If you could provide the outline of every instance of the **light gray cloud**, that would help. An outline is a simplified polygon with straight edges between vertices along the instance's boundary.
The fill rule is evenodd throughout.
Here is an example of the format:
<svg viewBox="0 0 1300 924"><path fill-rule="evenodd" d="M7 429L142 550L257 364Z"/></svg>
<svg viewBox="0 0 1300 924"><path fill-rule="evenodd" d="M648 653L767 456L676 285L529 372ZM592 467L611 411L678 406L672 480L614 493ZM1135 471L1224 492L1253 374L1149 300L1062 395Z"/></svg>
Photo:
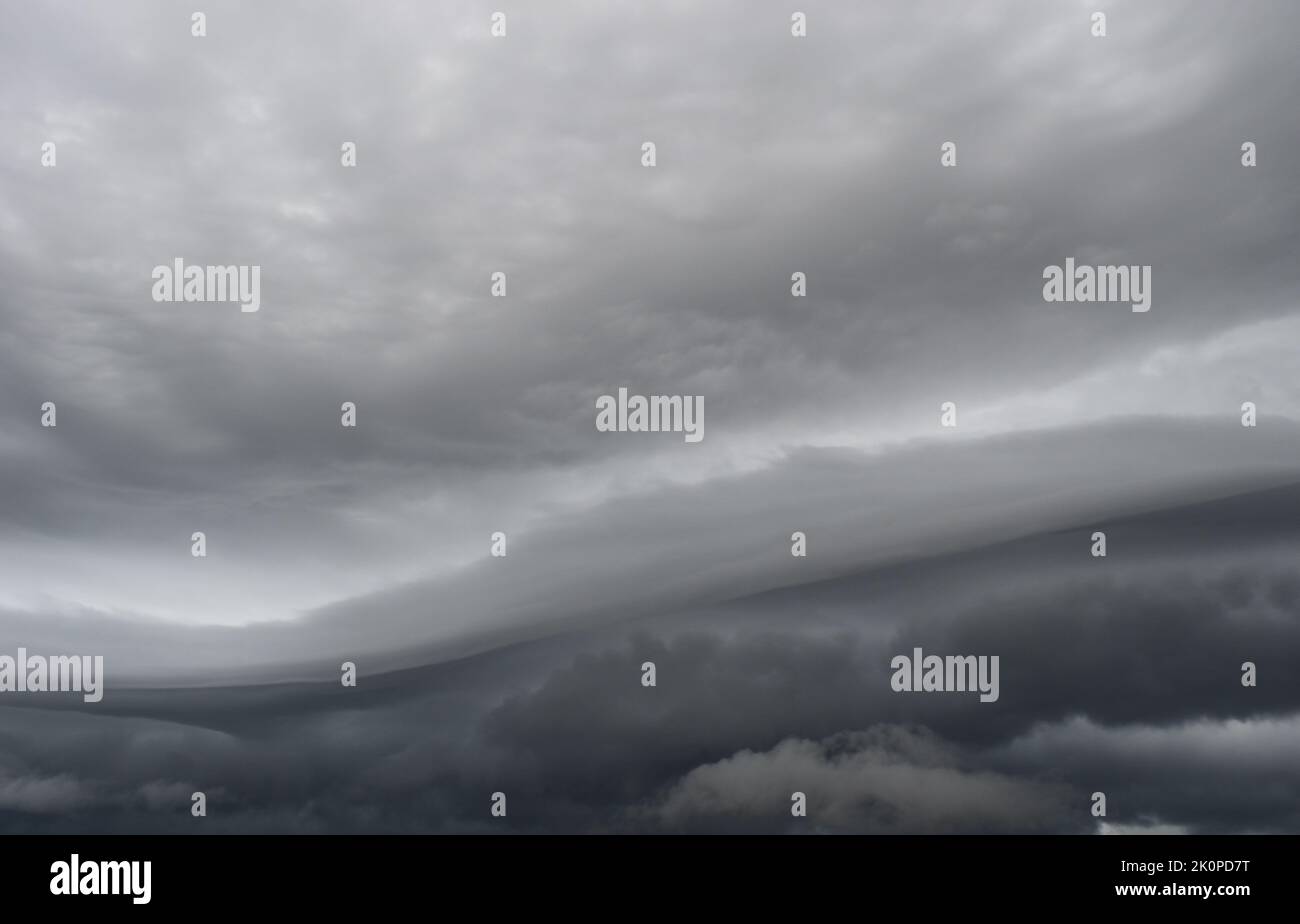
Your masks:
<svg viewBox="0 0 1300 924"><path fill-rule="evenodd" d="M1260 342L1197 385L1222 406L1134 403L1160 376L1108 391L1087 377L1122 375L1152 349L1194 344L1255 319L1288 317L1294 304L1295 176L1293 119L1252 119L1232 101L1249 95L1254 113L1285 112L1296 88L1284 4L1248 3L1249 11L1198 16L1172 3L1120 9L1104 43L1087 36L1085 10L1017 2L956 16L942 3L896 9L814 6L806 45L790 40L785 7L657 4L634 15L576 2L516 13L506 40L487 38L487 6L397 4L376 19L348 4L295 8L218 2L205 40L190 37L187 16L149 2L64 14L42 3L15 10L3 41L0 99L16 149L4 164L0 262L10 283L3 298L4 487L15 514L3 537L14 596L35 596L23 572L45 572L40 591L65 605L226 624L281 618L477 560L490 530L530 527L561 511L655 484L667 472L696 480L765 463L781 448L895 439L928 431L940 400L959 400L969 423L1026 429L1119 413L1234 414L1236 393L1271 395L1263 414L1298 414L1284 365L1239 379L1271 346ZM703 449L603 438L591 426L594 396L619 385L706 394L710 432ZM1042 265L1087 252L1156 265L1156 313L1142 320L1097 305L1069 312L1038 298ZM263 264L267 292L259 315L148 300L149 268L175 257ZM215 534L207 568L168 577L192 530ZM787 296L791 267L810 272L812 297L797 306ZM1249 136L1267 152L1254 172L1236 166L1237 145ZM654 174L637 166L638 144L652 134L664 152ZM1054 388L1050 412L1015 410L1016 397ZM340 401L357 401L361 427L353 434L336 426ZM60 403L58 433L35 428L42 400ZM937 144L958 140L960 169L940 173ZM357 170L337 166L338 144L349 138L362 146ZM35 153L47 138L60 143L60 167L41 168ZM487 274L508 270L511 296L488 298Z"/></svg>

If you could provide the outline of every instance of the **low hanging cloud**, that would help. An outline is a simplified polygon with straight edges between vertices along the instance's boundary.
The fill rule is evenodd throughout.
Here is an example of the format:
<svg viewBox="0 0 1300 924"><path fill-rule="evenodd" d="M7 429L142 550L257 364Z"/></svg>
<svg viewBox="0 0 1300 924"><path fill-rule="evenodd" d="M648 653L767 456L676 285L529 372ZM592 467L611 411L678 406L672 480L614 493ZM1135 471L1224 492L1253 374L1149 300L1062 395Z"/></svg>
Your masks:
<svg viewBox="0 0 1300 924"><path fill-rule="evenodd" d="M764 752L743 751L723 760L693 769L672 788L655 811L670 828L686 830L699 826L795 831L801 823L816 831L850 831L856 833L1053 833L1074 828L1086 830L1081 800L1067 786L961 767L961 755L929 734L894 726L880 726L860 732L847 732L819 742L791 738ZM791 817L792 794L799 791L808 796L808 821Z"/></svg>

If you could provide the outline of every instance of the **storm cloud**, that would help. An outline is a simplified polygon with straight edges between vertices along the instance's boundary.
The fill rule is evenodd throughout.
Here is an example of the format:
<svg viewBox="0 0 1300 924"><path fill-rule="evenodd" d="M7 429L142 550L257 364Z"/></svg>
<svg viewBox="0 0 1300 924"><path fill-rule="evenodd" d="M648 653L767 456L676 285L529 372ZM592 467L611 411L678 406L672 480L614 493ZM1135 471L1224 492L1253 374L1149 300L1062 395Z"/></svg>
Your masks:
<svg viewBox="0 0 1300 924"><path fill-rule="evenodd" d="M0 59L0 652L103 654L107 695L95 705L69 695L6 692L0 700L0 828L10 830L963 832L1104 830L1088 796L1107 791L1110 827L1296 831L1294 749L1300 705L1300 375L1300 192L1298 9L1280 0L1204 10L1173 2L1111 2L1105 39L1093 37L1086 3L807 4L808 36L792 38L789 7L770 2L552 3L509 9L506 37L490 35L491 3L206 3L207 36L193 37L189 10L135 0L73 10L52 2L6 4ZM1000 700L891 692L889 658L913 650L1001 657ZM595 400L624 386L644 394L703 395L707 438L596 431ZM261 266L261 308L152 300L151 269L175 260ZM1152 307L1043 301L1042 268L1064 262L1151 266ZM509 793L508 820L487 814L491 792ZM193 790L209 794L210 818L188 815ZM791 791L807 791L808 818L790 816ZM791 297L791 273L807 273L808 297ZM341 662L357 665L357 687L339 685ZM356 403L357 427L339 426L342 403ZM940 404L952 401L959 425L940 427ZM488 554L494 532L509 536L505 558ZM944 141L957 144L957 167L939 165ZM1095 530L1107 533L1107 557L1089 554ZM657 686L640 685L642 662L656 662ZM206 533L207 557L191 556L192 532ZM790 555L794 532L806 534L808 557Z"/></svg>

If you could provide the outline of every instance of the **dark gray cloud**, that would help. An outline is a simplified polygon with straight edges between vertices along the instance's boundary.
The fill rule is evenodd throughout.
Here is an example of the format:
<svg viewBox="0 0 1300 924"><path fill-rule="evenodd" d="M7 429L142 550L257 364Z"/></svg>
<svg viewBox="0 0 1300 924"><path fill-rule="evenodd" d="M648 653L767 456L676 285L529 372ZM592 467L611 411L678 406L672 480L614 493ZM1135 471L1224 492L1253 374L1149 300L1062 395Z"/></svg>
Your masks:
<svg viewBox="0 0 1300 924"><path fill-rule="evenodd" d="M802 823L789 816L790 792L803 790L809 798L808 832L1096 831L1088 796L1106 791L1113 823L1216 831L1289 830L1294 826L1293 727L1300 713L1299 587L1293 568L1296 490L1287 488L1104 523L1124 553L1104 562L1078 552L1082 531L1045 534L685 611L556 635L426 667L363 677L355 690L331 682L229 688L119 691L92 709L73 699L56 709L34 695L6 709L6 760L0 769L10 830L113 826L186 830L189 791L210 792L213 830L494 830L486 809L491 792L507 792L512 812L495 830L793 831ZM931 653L998 654L1002 693L995 704L964 696L899 694L890 691L890 657L918 645ZM1235 543L1240 555L1192 567L1208 543ZM1240 686L1240 663L1257 664L1259 686ZM640 686L642 662L656 662L657 687Z"/></svg>
<svg viewBox="0 0 1300 924"><path fill-rule="evenodd" d="M190 787L215 795L210 827L229 830L480 830L492 787L512 792L511 826L526 830L789 830L789 815L765 807L797 775L816 780L814 830L1080 830L1079 797L1104 784L1125 823L1230 830L1296 827L1279 761L1295 712L1300 380L1296 375L1300 163L1294 4L1257 0L1209 11L1169 2L1111 4L1107 38L1089 36L1087 3L808 5L809 37L789 37L790 7L772 3L549 4L510 10L507 38L488 37L489 3L207 3L208 37L189 35L189 10L138 0L70 11L55 3L9 4L0 47L0 635L5 648L103 653L110 686L103 704L6 698L0 826L11 830L184 828ZM1004 693L994 705L887 694L888 656L913 646L1000 654ZM595 432L594 398L617 389L705 395L705 441ZM1042 302L1041 268L1067 259L1152 266L1153 309ZM150 269L173 260L262 266L262 310L151 301ZM654 656L663 679L651 698L634 682L639 661ZM1241 689L1235 664L1258 661L1260 687ZM1237 741L1261 759L1254 770L1222 756ZM1087 557L1092 529L1109 531L1108 559ZM361 686L337 687L340 661L358 662ZM938 428L941 401L959 404L957 430ZM489 298L489 273L508 272L509 297ZM487 557L493 530L509 533L507 558ZM809 298L789 298L794 270L809 274ZM793 530L808 533L809 558L788 555ZM357 402L358 428L338 426L342 401ZM189 557L192 531L208 533L208 558ZM58 402L58 428L39 427L43 401ZM341 142L358 143L358 167L339 167ZM659 145L655 170L638 165L641 142ZM1239 426L1242 401L1258 404L1259 427ZM945 140L958 143L958 168L938 166ZM1258 167L1239 166L1243 141L1258 144ZM58 143L58 167L39 165L43 142Z"/></svg>

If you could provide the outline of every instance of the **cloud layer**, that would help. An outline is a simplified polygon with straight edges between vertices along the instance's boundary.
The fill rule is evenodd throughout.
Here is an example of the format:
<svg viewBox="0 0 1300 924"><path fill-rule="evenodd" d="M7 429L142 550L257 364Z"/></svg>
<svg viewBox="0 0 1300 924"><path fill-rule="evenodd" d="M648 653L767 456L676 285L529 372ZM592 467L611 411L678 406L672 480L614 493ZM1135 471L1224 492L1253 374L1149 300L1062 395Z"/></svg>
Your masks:
<svg viewBox="0 0 1300 924"><path fill-rule="evenodd" d="M104 703L4 694L0 827L9 830L188 830L190 791L210 794L209 828L228 830L493 830L486 796L507 790L515 830L1094 831L1088 795L1106 790L1114 829L1296 830L1294 783L1285 776L1297 718L1300 395L1293 347L1300 333L1296 7L1262 0L1206 11L1171 2L1111 3L1106 38L1091 37L1087 3L807 5L808 37L790 37L788 8L772 3L556 3L510 10L506 38L489 36L490 4L207 3L208 36L192 37L188 10L135 0L71 11L55 3L11 4L0 46L0 649L104 654L109 684ZM1001 656L1004 695L994 704L889 693L888 657L913 648ZM706 440L595 431L594 401L618 389L705 396ZM174 260L262 266L262 309L152 301L150 270ZM1041 271L1065 260L1152 266L1153 308L1043 302ZM808 792L808 819L789 816L791 790ZM1108 532L1108 558L1087 554L1095 529ZM657 661L659 686L639 686L642 661ZM343 660L358 664L359 686L338 685ZM1240 686L1243 660L1258 662L1259 686ZM957 403L959 426L938 426L943 401ZM496 530L509 535L507 558L487 554ZM790 297L793 271L807 273L808 298ZM942 142L957 143L958 167L939 166ZM338 425L343 401L356 402L358 427ZM807 533L808 558L790 556L792 532ZM190 557L193 531L206 532L208 557ZM656 142L658 166L640 166L642 142ZM1244 401L1257 404L1259 426L1240 426ZM1258 167L1240 166L1245 141L1258 145ZM507 298L488 291L496 271L508 274ZM345 141L358 145L355 169L338 160Z"/></svg>

